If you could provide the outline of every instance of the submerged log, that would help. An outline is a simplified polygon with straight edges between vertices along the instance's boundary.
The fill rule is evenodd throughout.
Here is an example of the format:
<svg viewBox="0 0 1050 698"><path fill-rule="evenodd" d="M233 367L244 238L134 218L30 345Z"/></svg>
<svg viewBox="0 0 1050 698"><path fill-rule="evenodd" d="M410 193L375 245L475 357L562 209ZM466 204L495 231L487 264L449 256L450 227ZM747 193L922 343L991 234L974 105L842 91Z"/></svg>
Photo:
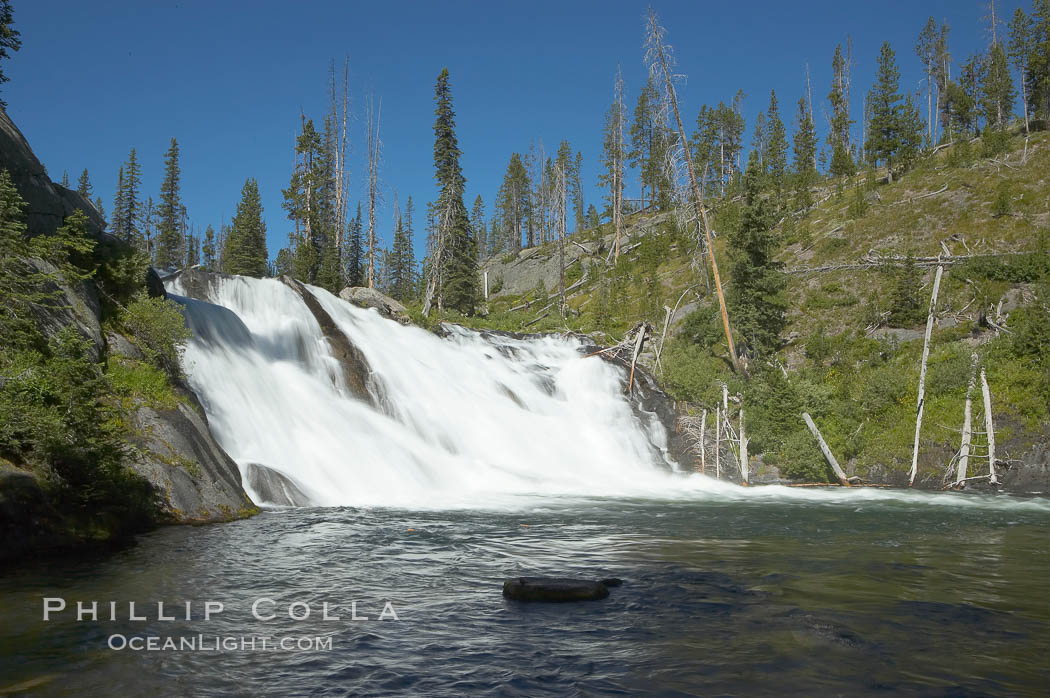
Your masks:
<svg viewBox="0 0 1050 698"><path fill-rule="evenodd" d="M519 577L505 580L503 588L503 596L509 599L521 601L570 602L604 599L609 595L609 586L619 586L621 580L613 578L598 581L545 577Z"/></svg>

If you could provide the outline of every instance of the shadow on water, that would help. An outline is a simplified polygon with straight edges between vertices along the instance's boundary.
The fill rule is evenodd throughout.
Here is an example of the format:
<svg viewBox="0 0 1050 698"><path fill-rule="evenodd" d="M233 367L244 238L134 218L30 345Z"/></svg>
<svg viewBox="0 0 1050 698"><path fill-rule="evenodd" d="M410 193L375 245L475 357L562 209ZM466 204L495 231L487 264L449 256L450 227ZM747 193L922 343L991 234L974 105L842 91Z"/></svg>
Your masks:
<svg viewBox="0 0 1050 698"><path fill-rule="evenodd" d="M1045 549L1050 513L1037 507L922 507L894 501L855 503L547 499L519 511L417 511L386 509L304 509L267 512L257 518L218 527L162 529L103 559L72 559L10 571L0 579L0 694L14 686L31 695L398 695L787 694L877 694L965 695L1038 693L1050 684L1045 658L1050 650L1050 608L1044 592L1050 568ZM522 604L501 598L502 578L523 574L621 577L626 581L605 600L580 604ZM113 651L106 646L114 634L130 637L301 637L331 639L331 650ZM118 620L78 621L70 609L42 622L42 597L63 597L73 609L77 600L118 603ZM256 620L250 610L257 599L272 599L274 619ZM310 604L309 619L289 620L288 606L297 602ZM178 610L173 621L157 620L156 600ZM133 599L149 619L129 621L126 603ZM224 610L205 621L203 602L222 601ZM377 620L389 601L400 620ZM184 620L184 601L191 601L191 621ZM323 619L324 602L339 620Z"/></svg>

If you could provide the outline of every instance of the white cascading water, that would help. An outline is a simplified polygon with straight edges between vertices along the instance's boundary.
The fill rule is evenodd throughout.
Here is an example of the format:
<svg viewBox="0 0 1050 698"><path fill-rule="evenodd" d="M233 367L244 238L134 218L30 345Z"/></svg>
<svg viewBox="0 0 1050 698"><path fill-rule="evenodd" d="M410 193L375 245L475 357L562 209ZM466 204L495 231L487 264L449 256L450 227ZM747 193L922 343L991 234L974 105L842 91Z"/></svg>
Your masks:
<svg viewBox="0 0 1050 698"><path fill-rule="evenodd" d="M290 479L314 506L386 506L412 508L515 508L536 503L533 495L705 498L857 505L888 499L912 504L1050 509L1047 500L1020 500L858 488L821 491L775 486L744 488L697 474L681 474L663 453L667 434L655 416L638 420L622 392L620 369L598 358L584 358L575 339L558 337L524 340L489 337L453 326L445 339L415 327L405 327L348 303L319 288L307 287L345 336L364 354L383 397L380 409L353 396L344 383L344 373L315 317L297 293L279 280L212 276L208 303L187 298L179 276L165 282L169 292L182 304L193 335L183 357L190 384L204 405L213 434L246 475L251 464L261 464ZM266 502L244 477L246 488L256 502Z"/></svg>
<svg viewBox="0 0 1050 698"><path fill-rule="evenodd" d="M618 495L655 494L674 486L665 455L666 432L654 415L645 425L634 414L622 392L619 369L598 358L583 358L574 339L553 337L526 341L500 337L488 338L454 326L444 339L416 327L405 327L313 287L307 287L346 336L365 356L384 395L382 410L353 397L344 384L342 370L316 320L297 293L279 280L213 277L208 303L181 298L193 336L183 357L190 383L204 404L215 436L243 471L249 463L260 463L293 479L316 505L465 506L493 504L492 498L528 494ZM185 294L177 277L167 283L170 294Z"/></svg>

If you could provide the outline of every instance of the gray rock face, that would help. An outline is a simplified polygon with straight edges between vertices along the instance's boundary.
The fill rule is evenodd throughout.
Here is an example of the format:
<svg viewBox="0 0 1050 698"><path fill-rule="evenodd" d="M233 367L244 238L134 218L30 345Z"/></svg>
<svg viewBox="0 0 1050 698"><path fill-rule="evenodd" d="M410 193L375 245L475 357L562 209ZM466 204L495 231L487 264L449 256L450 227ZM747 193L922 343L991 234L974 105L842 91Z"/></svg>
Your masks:
<svg viewBox="0 0 1050 698"><path fill-rule="evenodd" d="M496 255L482 263L480 272L488 274L490 297L509 294L521 294L533 291L541 281L548 292L556 291L559 277L559 254L555 244L544 247L526 248L515 254ZM615 234L609 233L596 240L582 242L571 237L565 241L565 258L567 269L576 264L582 264L586 269L593 263L604 263L605 258L613 247ZM654 231L670 219L670 214L660 213L637 220L625 233L621 240L621 249L635 243L640 239ZM497 286L501 287L497 293L490 290Z"/></svg>
<svg viewBox="0 0 1050 698"><path fill-rule="evenodd" d="M103 348L101 325L101 305L95 285L85 281L73 283L50 283L45 290L57 292L57 296L49 304L36 307L36 316L37 324L46 337L53 338L65 327L72 325L82 337L90 342L89 355L94 363L101 360ZM30 259L29 263L38 270L60 277L55 266L42 260Z"/></svg>
<svg viewBox="0 0 1050 698"><path fill-rule="evenodd" d="M374 289L359 287L346 287L338 294L341 299L363 308L374 308L384 317L394 320L404 325L412 324L407 309L402 304Z"/></svg>
<svg viewBox="0 0 1050 698"><path fill-rule="evenodd" d="M245 480L248 487L254 494L261 504L278 506L303 507L311 505L311 500L293 479L267 466L255 463L248 463L245 470Z"/></svg>
<svg viewBox="0 0 1050 698"><path fill-rule="evenodd" d="M137 436L135 440L139 452L127 464L156 488L163 515L174 523L198 523L226 521L242 517L254 509L254 504L243 489L237 465L215 441L208 428L207 419L192 393L179 389L185 401L172 410L158 410L142 405L132 413L131 422Z"/></svg>
<svg viewBox="0 0 1050 698"><path fill-rule="evenodd" d="M4 111L0 108L0 167L8 170L21 196L27 201L26 214L29 237L52 234L74 210L80 209L88 216L88 232L98 240L103 236L105 223L92 204L77 193L51 182L43 166L33 153L22 134Z"/></svg>

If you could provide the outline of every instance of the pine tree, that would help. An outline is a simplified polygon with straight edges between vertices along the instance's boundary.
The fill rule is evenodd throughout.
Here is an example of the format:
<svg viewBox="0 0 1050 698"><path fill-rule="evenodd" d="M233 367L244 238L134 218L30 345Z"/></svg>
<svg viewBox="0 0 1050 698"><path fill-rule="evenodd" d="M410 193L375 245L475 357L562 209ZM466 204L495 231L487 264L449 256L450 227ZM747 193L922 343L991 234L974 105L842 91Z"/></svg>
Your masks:
<svg viewBox="0 0 1050 698"><path fill-rule="evenodd" d="M389 252L389 293L395 299L403 302L407 301L413 296L416 285L415 276L415 261L412 243L413 231L412 221L413 209L411 197L409 197L403 215L396 216L392 248Z"/></svg>
<svg viewBox="0 0 1050 698"><path fill-rule="evenodd" d="M347 240L345 246L344 273L348 286L359 287L366 285L363 269L364 256L362 235L363 231L363 223L361 201L357 205L356 215L349 223L347 230Z"/></svg>
<svg viewBox="0 0 1050 698"><path fill-rule="evenodd" d="M206 229L201 249L202 255L202 266L209 271L218 271L218 260L215 233L213 226L209 224Z"/></svg>
<svg viewBox="0 0 1050 698"><path fill-rule="evenodd" d="M473 204L470 219L470 224L476 239L479 252L479 260L486 256L487 249L486 242L487 234L483 200L480 194L477 195Z"/></svg>
<svg viewBox="0 0 1050 698"><path fill-rule="evenodd" d="M162 269L171 268L179 264L184 257L184 241L180 233L181 225L180 221L181 213L179 149L176 139L172 137L169 149L165 155L165 171L160 189L159 226L156 248L156 265Z"/></svg>
<svg viewBox="0 0 1050 698"><path fill-rule="evenodd" d="M267 274L266 227L262 217L263 211L257 181L253 178L248 178L242 188L241 197L237 207L230 231L226 238L222 253L222 272L236 274L261 278Z"/></svg>
<svg viewBox="0 0 1050 698"><path fill-rule="evenodd" d="M124 201L124 197L126 193L124 182L124 168L122 164L118 171L118 180L115 191L113 206L113 215L111 223L112 232L118 239L125 240L126 231L123 217L125 209Z"/></svg>
<svg viewBox="0 0 1050 698"><path fill-rule="evenodd" d="M828 144L832 150L830 166L831 175L837 177L846 177L854 175L857 169L851 153L850 128L854 122L850 119L847 92L847 65L840 45L836 45L832 63L833 72L832 89L828 96L832 110L831 123L828 136Z"/></svg>
<svg viewBox="0 0 1050 698"><path fill-rule="evenodd" d="M1029 115L1028 92L1029 63L1032 51L1032 23L1022 8L1018 7L1015 11L1009 27L1010 33L1008 56L1019 74L1022 91L1022 108L1025 124L1025 132L1029 134Z"/></svg>
<svg viewBox="0 0 1050 698"><path fill-rule="evenodd" d="M0 0L0 62L10 57L8 51L18 51L21 47L20 32L12 28L13 20L13 12L11 7L10 0ZM0 69L0 85L10 80ZM6 102L0 99L0 109L6 109Z"/></svg>
<svg viewBox="0 0 1050 698"><path fill-rule="evenodd" d="M796 128L793 140L794 146L794 161L793 165L795 190L795 209L808 209L813 203L811 188L817 180L817 172L815 168L816 158L816 136L814 122L805 97L800 97L798 104L798 112L796 118Z"/></svg>
<svg viewBox="0 0 1050 698"><path fill-rule="evenodd" d="M136 150L132 148L123 169L124 173L123 182L124 190L121 196L122 207L121 218L123 229L120 234L125 242L135 245L145 251L146 247L140 224L141 211L138 198L141 179L141 168L137 160Z"/></svg>
<svg viewBox="0 0 1050 698"><path fill-rule="evenodd" d="M767 131L763 161L768 170L770 182L778 209L783 206L784 181L786 172L787 152L786 132L779 113L779 109L775 91L771 91L770 101L767 113L766 125Z"/></svg>
<svg viewBox="0 0 1050 698"><path fill-rule="evenodd" d="M68 189L70 188L70 182L69 178L68 171L64 170L61 179L60 184L63 188Z"/></svg>
<svg viewBox="0 0 1050 698"><path fill-rule="evenodd" d="M932 147L934 143L934 132L933 95L935 90L934 76L937 63L937 56L936 47L938 36L938 27L934 19L931 15L919 36L915 51L921 62L926 76L927 108L928 140Z"/></svg>
<svg viewBox="0 0 1050 698"><path fill-rule="evenodd" d="M658 91L651 77L640 92L635 108L633 121L629 131L631 149L627 154L628 162L632 168L639 168L642 206L646 205L646 189L649 191L649 205L655 204L663 175L663 162L665 135L661 132L665 130L659 122L657 113Z"/></svg>
<svg viewBox="0 0 1050 698"><path fill-rule="evenodd" d="M985 122L988 126L1001 131L1005 129L1008 122L1012 115L1013 104L1016 96L1012 79L1010 75L1006 53L1001 43L996 43L990 48L984 80L982 86L982 105Z"/></svg>
<svg viewBox="0 0 1050 698"><path fill-rule="evenodd" d="M869 94L870 121L865 149L872 166L882 162L887 168L889 181L893 182L893 170L901 145L900 126L901 96L899 92L899 71L896 65L895 55L888 42L884 42L880 51L875 85Z"/></svg>
<svg viewBox="0 0 1050 698"><path fill-rule="evenodd" d="M91 200L92 191L93 189L90 182L88 170L85 168L82 172L78 180L77 193L89 201Z"/></svg>
<svg viewBox="0 0 1050 698"><path fill-rule="evenodd" d="M603 133L603 149L600 162L605 170L598 177L598 185L608 189L606 210L614 230L614 255L618 260L622 234L622 217L624 212L625 166L627 156L625 144L626 116L622 75L618 71L614 89L614 100L607 113ZM597 221L593 220L591 227L597 227Z"/></svg>
<svg viewBox="0 0 1050 698"><path fill-rule="evenodd" d="M478 295L478 282L476 241L472 236L463 196L465 181L459 161L461 153L455 133L455 115L453 111L448 69L444 68L438 77L435 90L435 142L434 151L435 173L440 192L438 203L441 210L450 212L444 217L445 251L438 271L441 275L441 293L439 297L439 307L443 304L467 315L473 314Z"/></svg>
<svg viewBox="0 0 1050 698"><path fill-rule="evenodd" d="M1031 32L1031 49L1028 62L1027 90L1032 114L1037 118L1050 121L1050 0L1033 0Z"/></svg>
<svg viewBox="0 0 1050 698"><path fill-rule="evenodd" d="M923 148L924 136L924 125L919 107L910 91L908 92L899 112L898 127L899 149L896 158L903 168L907 168L919 157Z"/></svg>
<svg viewBox="0 0 1050 698"><path fill-rule="evenodd" d="M497 196L497 205L506 228L504 232L508 250L515 251L522 249L522 237L529 214L531 184L520 154L512 152L503 181ZM563 146L567 147L567 143L563 141Z"/></svg>
<svg viewBox="0 0 1050 698"><path fill-rule="evenodd" d="M761 196L761 171L756 153L752 152L744 179L744 211L739 224L729 235L731 280L727 297L742 344L748 345L753 352L760 354L775 350L779 343L779 335L785 325L787 303L783 292L786 287L786 277L779 262L775 261L776 237L773 231L773 213L769 201Z"/></svg>
<svg viewBox="0 0 1050 698"><path fill-rule="evenodd" d="M94 203L95 208L101 218L105 219L105 213L102 200L100 196L96 196Z"/></svg>

